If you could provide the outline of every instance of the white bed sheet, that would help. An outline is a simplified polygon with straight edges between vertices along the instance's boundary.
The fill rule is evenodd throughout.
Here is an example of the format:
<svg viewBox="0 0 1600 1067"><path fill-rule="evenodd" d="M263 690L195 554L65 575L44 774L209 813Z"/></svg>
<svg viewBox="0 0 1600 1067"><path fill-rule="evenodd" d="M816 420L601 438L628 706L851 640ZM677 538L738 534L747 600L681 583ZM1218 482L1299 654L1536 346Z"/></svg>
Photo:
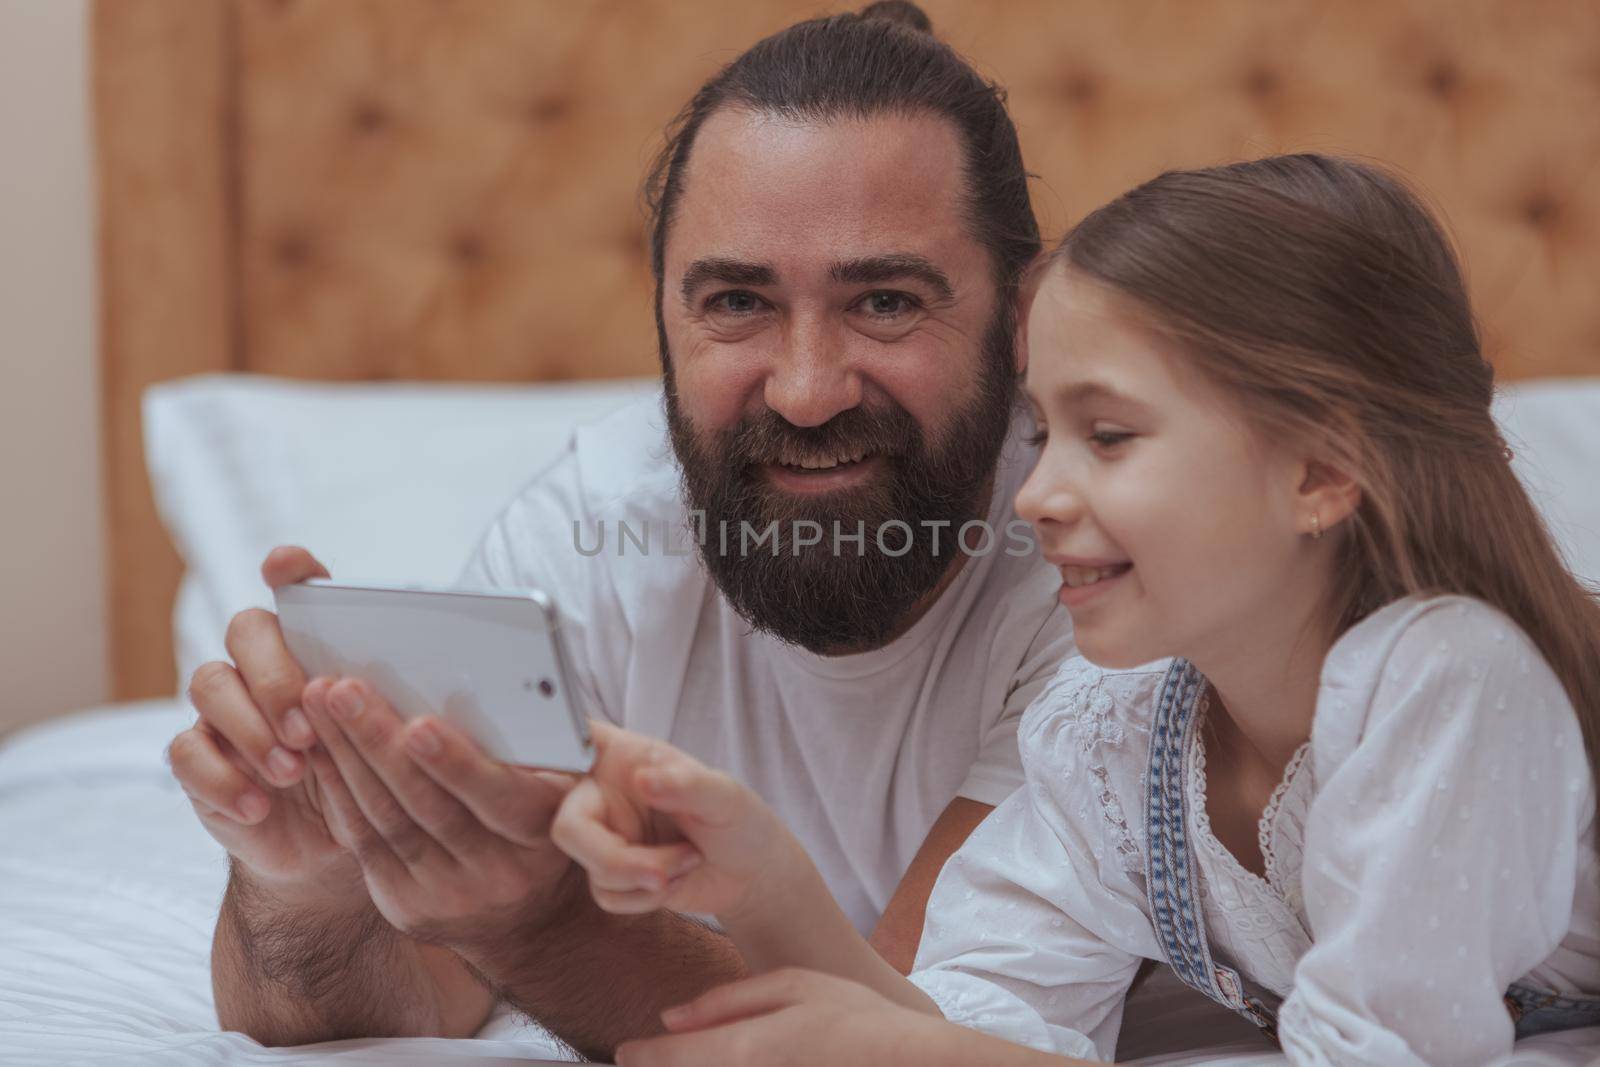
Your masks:
<svg viewBox="0 0 1600 1067"><path fill-rule="evenodd" d="M508 1013L497 1016L474 1041L401 1039L347 1042L290 1049L265 1049L239 1034L218 1032L209 983L209 944L225 874L223 856L198 824L161 760L165 744L191 719L187 704L175 699L93 710L28 731L0 748L0 1063L339 1063L526 1062L560 1053L546 1038ZM1579 575L1600 581L1600 379L1537 383L1510 391L1497 408L1523 474ZM1146 1067L1186 1067L1191 1064L1257 1067L1284 1062L1243 1025L1160 973L1137 996L1124 1029L1126 1050L1149 1054L1162 1029L1175 1028L1206 1051L1145 1056ZM1600 1064L1600 1029L1534 1038L1519 1048L1514 1064ZM197 382L170 393L197 401L247 400L252 382ZM372 396L393 418L409 402L400 390ZM280 383L255 383L278 402L302 395ZM510 400L488 399L492 407L546 402L527 391ZM511 441L500 451L526 462L530 443ZM461 391L452 410L467 412L477 394ZM504 490L483 493L482 507L496 506ZM504 417L495 424L517 429L528 419ZM592 406L613 401L596 385ZM441 567L461 555L440 550ZM420 550L413 544L402 558L412 561ZM321 402L315 389L300 399ZM563 411L577 394L562 394Z"/></svg>
<svg viewBox="0 0 1600 1067"><path fill-rule="evenodd" d="M209 979L209 946L225 877L224 855L201 827L161 759L165 744L193 718L181 701L163 700L90 711L22 733L0 752L0 1063L305 1064L527 1063L561 1055L547 1039L507 1017L494 1020L479 1040L407 1039L338 1042L292 1049L266 1049L241 1034L218 1032Z"/></svg>
<svg viewBox="0 0 1600 1067"><path fill-rule="evenodd" d="M166 742L193 717L182 701L163 700L92 710L25 732L0 749L0 1063L309 1064L525 1063L562 1055L538 1030L501 1013L473 1040L389 1039L338 1042L290 1049L266 1049L240 1034L218 1032L209 981L209 945L226 872L222 853L201 828L161 760ZM1235 1026L1220 1027L1210 1005L1198 1013L1191 993L1170 983L1154 983L1142 999L1141 1017L1181 1023L1212 1046L1201 1052L1158 1055L1135 1061L1148 1067L1265 1067L1286 1062ZM1533 1039L1519 1048L1516 1064L1578 1065L1600 1062L1600 1029Z"/></svg>

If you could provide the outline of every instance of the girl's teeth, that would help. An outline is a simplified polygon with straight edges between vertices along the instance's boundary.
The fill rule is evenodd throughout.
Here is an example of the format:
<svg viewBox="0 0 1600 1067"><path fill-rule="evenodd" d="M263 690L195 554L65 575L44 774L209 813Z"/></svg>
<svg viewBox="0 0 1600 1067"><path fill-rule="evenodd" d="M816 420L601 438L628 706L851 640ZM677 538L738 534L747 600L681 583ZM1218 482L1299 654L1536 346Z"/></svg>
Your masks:
<svg viewBox="0 0 1600 1067"><path fill-rule="evenodd" d="M1113 577L1125 570L1125 564L1111 567L1093 568L1069 566L1063 568L1064 581L1069 587L1076 588L1093 584L1106 578Z"/></svg>

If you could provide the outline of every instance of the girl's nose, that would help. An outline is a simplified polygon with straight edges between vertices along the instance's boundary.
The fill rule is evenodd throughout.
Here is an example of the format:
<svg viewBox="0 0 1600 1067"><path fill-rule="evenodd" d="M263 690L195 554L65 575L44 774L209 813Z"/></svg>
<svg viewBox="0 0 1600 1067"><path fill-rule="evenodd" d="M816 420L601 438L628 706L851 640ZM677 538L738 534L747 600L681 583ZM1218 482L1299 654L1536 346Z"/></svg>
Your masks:
<svg viewBox="0 0 1600 1067"><path fill-rule="evenodd" d="M1051 524L1070 526L1081 518L1084 510L1082 497L1072 482L1050 462L1047 453L1041 455L1038 463L1018 492L1014 503L1018 515L1040 530Z"/></svg>

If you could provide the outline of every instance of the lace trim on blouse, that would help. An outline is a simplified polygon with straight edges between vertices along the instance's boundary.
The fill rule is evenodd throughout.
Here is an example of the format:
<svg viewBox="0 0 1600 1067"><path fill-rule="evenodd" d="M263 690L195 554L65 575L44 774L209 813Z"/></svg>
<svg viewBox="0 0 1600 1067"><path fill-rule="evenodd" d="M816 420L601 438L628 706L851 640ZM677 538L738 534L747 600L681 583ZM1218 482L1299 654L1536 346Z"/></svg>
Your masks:
<svg viewBox="0 0 1600 1067"><path fill-rule="evenodd" d="M1265 878L1246 868L1214 834L1207 806L1206 750L1201 730L1197 729L1194 735L1194 748L1190 786L1193 808L1192 816L1202 841L1214 855L1218 857L1235 877L1267 889L1276 898L1286 904L1290 904L1289 895L1281 878L1273 845L1275 824L1281 806L1310 750L1310 741L1305 742L1294 752L1257 823L1257 837L1264 863ZM1209 696L1198 712L1202 719L1209 710Z"/></svg>
<svg viewBox="0 0 1600 1067"><path fill-rule="evenodd" d="M1088 768L1096 783L1096 792L1104 817L1112 832L1120 868L1130 874L1142 875L1144 870L1142 852L1134 837L1119 797L1112 785L1108 770L1098 751L1101 747L1121 745L1127 736L1123 725L1114 719L1115 701L1103 686L1104 672L1094 669L1078 671L1062 681L1056 703L1067 711L1061 725L1085 755Z"/></svg>
<svg viewBox="0 0 1600 1067"><path fill-rule="evenodd" d="M1260 985L1284 997L1292 990L1295 962L1311 946L1302 911L1299 873L1302 862L1300 836L1307 802L1303 769L1310 745L1297 749L1257 823L1266 878L1246 868L1215 835L1206 808L1206 754L1198 729L1192 742L1188 789L1191 829L1199 855L1202 907L1214 954L1234 962Z"/></svg>
<svg viewBox="0 0 1600 1067"><path fill-rule="evenodd" d="M1274 845L1276 825L1281 808L1303 763L1310 753L1311 747L1309 739L1295 751L1287 765L1283 777L1270 796L1258 823L1258 844L1263 859L1267 882L1285 892L1286 898L1288 885L1278 864L1278 857Z"/></svg>

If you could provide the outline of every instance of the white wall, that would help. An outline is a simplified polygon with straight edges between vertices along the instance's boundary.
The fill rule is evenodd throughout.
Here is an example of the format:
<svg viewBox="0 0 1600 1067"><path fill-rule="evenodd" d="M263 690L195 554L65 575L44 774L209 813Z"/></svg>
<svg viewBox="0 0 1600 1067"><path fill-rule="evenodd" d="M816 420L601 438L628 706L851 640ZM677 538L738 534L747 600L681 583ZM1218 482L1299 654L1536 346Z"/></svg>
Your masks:
<svg viewBox="0 0 1600 1067"><path fill-rule="evenodd" d="M0 730L68 708L100 702L108 690L102 519L94 212L89 121L86 0L0 0Z"/></svg>

